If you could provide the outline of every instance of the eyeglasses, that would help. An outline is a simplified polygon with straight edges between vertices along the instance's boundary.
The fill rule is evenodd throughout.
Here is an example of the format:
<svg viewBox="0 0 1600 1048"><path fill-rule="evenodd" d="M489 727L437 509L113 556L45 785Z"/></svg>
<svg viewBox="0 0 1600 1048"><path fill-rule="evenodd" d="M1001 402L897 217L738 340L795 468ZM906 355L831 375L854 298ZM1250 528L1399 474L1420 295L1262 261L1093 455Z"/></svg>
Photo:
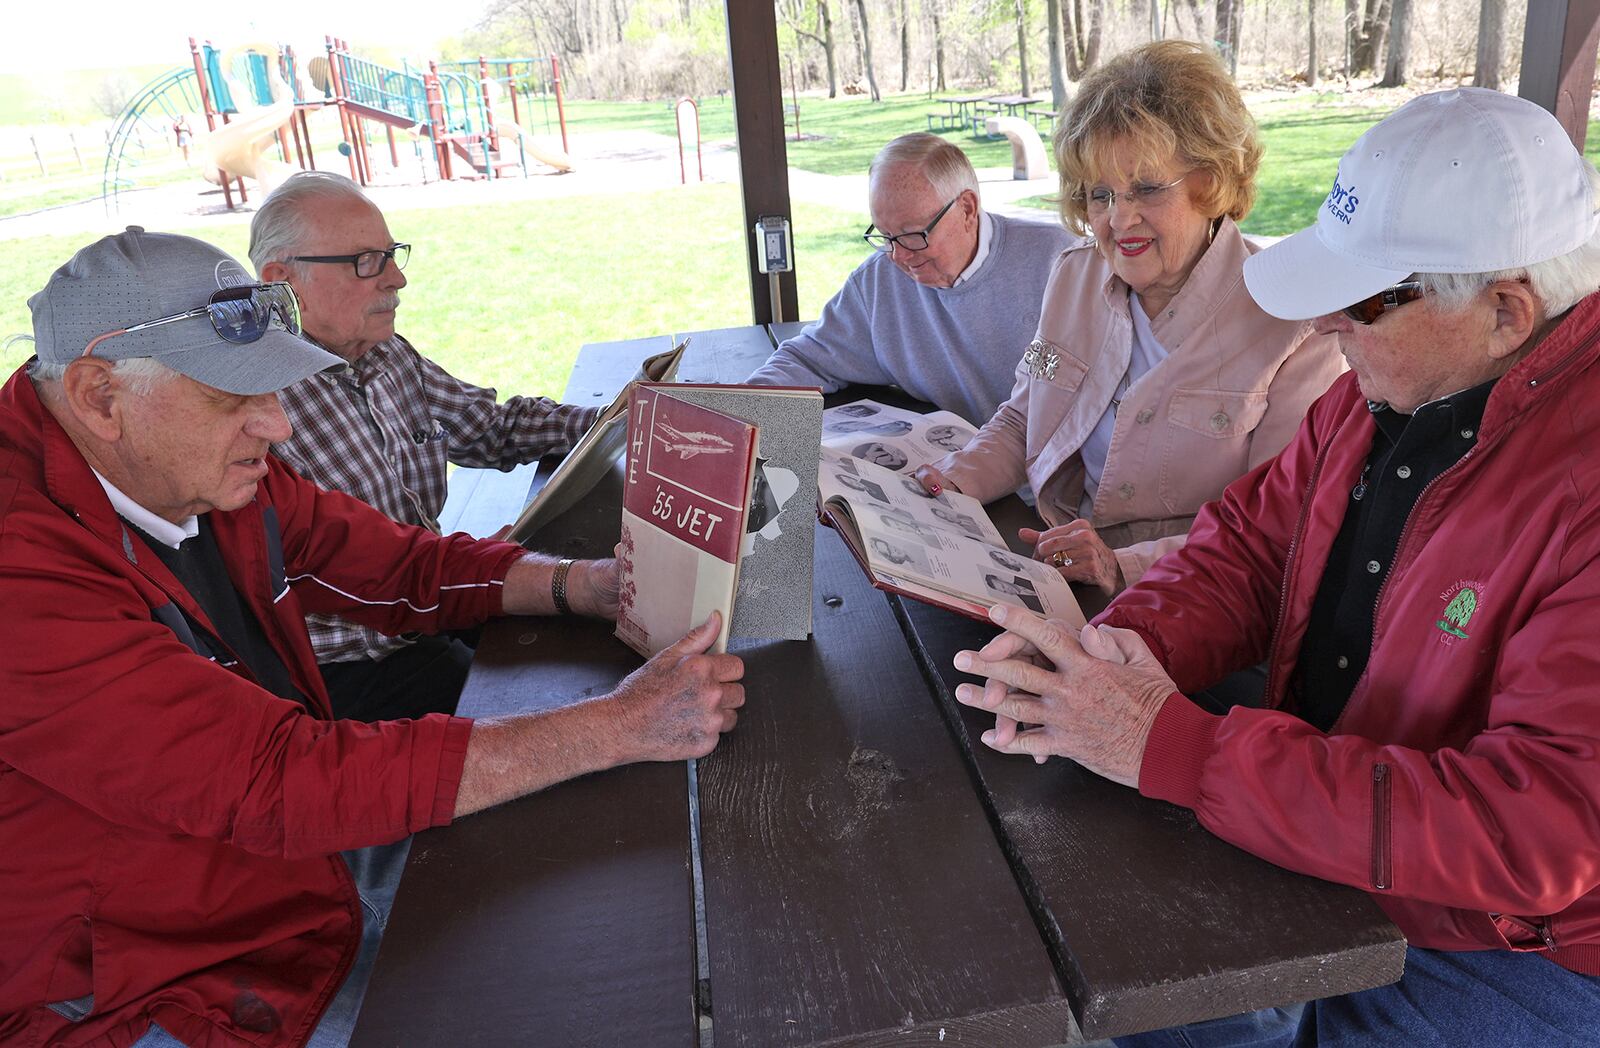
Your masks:
<svg viewBox="0 0 1600 1048"><path fill-rule="evenodd" d="M1166 193L1184 181L1192 171L1188 171L1168 183L1162 184L1136 183L1121 194L1100 185L1092 189L1079 191L1077 198L1086 204L1086 209L1092 213L1099 214L1108 213L1119 199L1126 205L1131 203L1142 209L1159 204Z"/></svg>
<svg viewBox="0 0 1600 1048"><path fill-rule="evenodd" d="M282 282L224 288L214 293L204 306L119 329L97 336L88 343L81 356L90 356L97 345L106 339L201 316L208 316L217 335L230 344L243 345L258 341L266 332L276 317L280 326L293 336L301 332L298 301L290 285Z"/></svg>
<svg viewBox="0 0 1600 1048"><path fill-rule="evenodd" d="M377 277L383 273L388 263L392 258L397 269L403 270L406 266L411 248L411 244L397 243L386 249L377 249L345 255L305 256L291 256L289 261L324 263L340 263L351 264L358 278L368 279Z"/></svg>
<svg viewBox="0 0 1600 1048"><path fill-rule="evenodd" d="M1344 308L1342 312L1354 322L1364 325L1371 325L1386 311L1407 304L1423 297L1425 292L1421 281L1404 281Z"/></svg>
<svg viewBox="0 0 1600 1048"><path fill-rule="evenodd" d="M960 198L959 194L939 211L924 230L892 235L875 231L875 225L870 225L862 238L876 250L887 253L896 245L907 251L921 251L927 249L929 242L929 236L942 218Z"/></svg>

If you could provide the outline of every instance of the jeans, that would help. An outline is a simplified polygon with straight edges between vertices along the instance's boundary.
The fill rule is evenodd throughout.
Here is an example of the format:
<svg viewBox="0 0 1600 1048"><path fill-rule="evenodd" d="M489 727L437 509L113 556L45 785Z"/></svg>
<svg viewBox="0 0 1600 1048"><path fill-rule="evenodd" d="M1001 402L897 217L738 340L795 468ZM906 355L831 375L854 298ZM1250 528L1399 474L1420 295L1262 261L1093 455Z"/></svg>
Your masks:
<svg viewBox="0 0 1600 1048"><path fill-rule="evenodd" d="M346 1048L351 1037L375 962L382 936L397 890L411 842L409 836L397 842L344 852L343 856L355 881L360 898L363 919L359 951L350 971L307 1043L306 1048ZM131 1048L186 1048L184 1044L158 1025L154 1024Z"/></svg>
<svg viewBox="0 0 1600 1048"><path fill-rule="evenodd" d="M1593 1045L1600 1043L1600 978L1573 973L1535 954L1506 951L1445 952L1412 947L1407 950L1405 972L1400 981L1390 986L1309 1002L1294 1023L1280 1010L1252 1013L1114 1039L1119 1048L1212 1048L1218 1046L1293 1048L1346 1048L1394 1044L1412 1048L1512 1048Z"/></svg>

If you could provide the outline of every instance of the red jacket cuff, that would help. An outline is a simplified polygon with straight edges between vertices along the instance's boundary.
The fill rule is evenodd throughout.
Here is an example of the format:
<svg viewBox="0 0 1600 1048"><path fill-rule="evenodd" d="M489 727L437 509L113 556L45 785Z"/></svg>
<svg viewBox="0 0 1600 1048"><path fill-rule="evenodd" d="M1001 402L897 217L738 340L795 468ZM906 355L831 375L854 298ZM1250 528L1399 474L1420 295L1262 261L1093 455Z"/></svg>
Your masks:
<svg viewBox="0 0 1600 1048"><path fill-rule="evenodd" d="M453 818L473 722L471 719L451 716L448 720L439 754L435 793L428 827L448 825Z"/></svg>
<svg viewBox="0 0 1600 1048"><path fill-rule="evenodd" d="M1182 694L1174 692L1163 704L1148 736L1139 774L1139 790L1143 795L1168 801L1192 809L1196 807L1203 764L1215 748L1215 737L1223 718L1206 712Z"/></svg>

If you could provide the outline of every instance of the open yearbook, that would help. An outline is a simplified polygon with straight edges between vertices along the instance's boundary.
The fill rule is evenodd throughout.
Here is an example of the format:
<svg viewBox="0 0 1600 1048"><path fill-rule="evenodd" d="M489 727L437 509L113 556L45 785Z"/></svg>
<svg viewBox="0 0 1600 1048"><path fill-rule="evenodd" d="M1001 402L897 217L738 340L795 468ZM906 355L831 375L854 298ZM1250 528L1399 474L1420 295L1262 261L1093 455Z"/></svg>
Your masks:
<svg viewBox="0 0 1600 1048"><path fill-rule="evenodd" d="M643 361L635 377L599 415L596 420L554 470L545 484L523 510L513 525L507 540L527 546L540 529L569 509L594 488L623 454L628 399L637 382L672 382L688 344L686 339L667 352L654 355Z"/></svg>
<svg viewBox="0 0 1600 1048"><path fill-rule="evenodd" d="M1085 620L1068 583L1050 566L1011 551L977 499L951 490L930 498L910 473L918 466L942 456L921 450L946 439L943 431L956 428L961 447L975 432L970 425L945 411L923 416L864 401L824 412L824 437L818 479L818 508L824 522L835 528L876 587L985 621L991 606L1004 602L1081 627ZM854 418L909 423L900 432L875 434L906 460L895 464L874 448L864 454L858 446L829 435L828 427L851 419L849 408L873 407L874 411ZM931 441L928 430L940 430ZM851 430L850 439L863 431Z"/></svg>
<svg viewBox="0 0 1600 1048"><path fill-rule="evenodd" d="M628 416L620 553L622 584L616 636L646 656L674 642L716 610L722 611L723 630L713 651L725 651L729 635L803 640L810 635L817 456L822 410L819 390L766 387L642 383L635 386Z"/></svg>

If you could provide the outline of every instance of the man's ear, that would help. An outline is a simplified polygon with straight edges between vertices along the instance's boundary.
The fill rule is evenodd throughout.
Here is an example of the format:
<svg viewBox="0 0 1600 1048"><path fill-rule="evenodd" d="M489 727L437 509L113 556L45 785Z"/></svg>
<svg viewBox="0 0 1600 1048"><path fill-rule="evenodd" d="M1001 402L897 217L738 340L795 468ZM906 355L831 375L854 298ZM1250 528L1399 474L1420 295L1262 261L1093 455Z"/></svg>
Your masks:
<svg viewBox="0 0 1600 1048"><path fill-rule="evenodd" d="M289 281L290 268L288 264L280 261L273 261L265 264L261 269L259 275L261 281L265 283Z"/></svg>
<svg viewBox="0 0 1600 1048"><path fill-rule="evenodd" d="M975 220L981 208L981 203L977 193L970 189L962 190L959 206L964 217L970 220Z"/></svg>
<svg viewBox="0 0 1600 1048"><path fill-rule="evenodd" d="M126 389L113 373L114 362L95 357L74 359L68 366L62 380L63 396L67 409L77 421L98 439L110 443L121 438L123 425L120 398L126 394Z"/></svg>
<svg viewBox="0 0 1600 1048"><path fill-rule="evenodd" d="M1493 282L1485 291L1494 309L1494 324L1489 352L1491 359L1502 359L1522 350L1544 319L1543 306L1529 284L1518 279Z"/></svg>

